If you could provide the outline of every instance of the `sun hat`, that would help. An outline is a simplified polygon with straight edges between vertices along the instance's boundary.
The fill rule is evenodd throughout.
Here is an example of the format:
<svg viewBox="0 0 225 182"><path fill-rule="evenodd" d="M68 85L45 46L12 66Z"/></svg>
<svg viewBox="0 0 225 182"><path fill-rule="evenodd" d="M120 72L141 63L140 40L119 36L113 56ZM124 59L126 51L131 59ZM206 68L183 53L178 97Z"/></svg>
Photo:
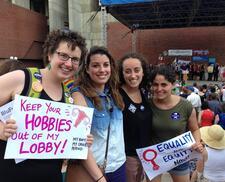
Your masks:
<svg viewBox="0 0 225 182"><path fill-rule="evenodd" d="M225 149L225 130L219 125L215 125L217 124L211 126L207 126L200 128L201 135L201 139L210 147L216 149Z"/></svg>

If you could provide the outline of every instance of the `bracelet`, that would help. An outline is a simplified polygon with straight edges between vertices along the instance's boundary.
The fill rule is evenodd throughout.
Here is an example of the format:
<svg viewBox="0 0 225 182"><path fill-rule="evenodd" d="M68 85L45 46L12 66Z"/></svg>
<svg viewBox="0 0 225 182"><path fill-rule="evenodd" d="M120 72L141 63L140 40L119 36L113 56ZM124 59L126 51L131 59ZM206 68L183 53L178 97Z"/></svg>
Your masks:
<svg viewBox="0 0 225 182"><path fill-rule="evenodd" d="M100 181L104 176L103 174L101 177L96 180L96 182Z"/></svg>

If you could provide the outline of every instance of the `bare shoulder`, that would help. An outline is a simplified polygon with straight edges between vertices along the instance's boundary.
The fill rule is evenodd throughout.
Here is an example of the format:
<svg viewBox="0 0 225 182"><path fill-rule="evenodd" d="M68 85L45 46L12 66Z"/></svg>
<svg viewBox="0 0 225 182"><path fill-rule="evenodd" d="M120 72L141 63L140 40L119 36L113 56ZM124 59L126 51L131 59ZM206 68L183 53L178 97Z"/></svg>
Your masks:
<svg viewBox="0 0 225 182"><path fill-rule="evenodd" d="M17 77L21 77L19 78L23 77L24 79L24 71L20 70L14 70L16 71L9 72L5 74L0 76L1 81L3 78L12 78L17 79Z"/></svg>
<svg viewBox="0 0 225 182"><path fill-rule="evenodd" d="M20 94L22 91L24 86L25 80L25 75L23 71L21 70L16 70L18 71L13 71L8 73L1 76L0 77L0 88L1 92L0 99L0 105L5 103L14 97L15 94Z"/></svg>
<svg viewBox="0 0 225 182"><path fill-rule="evenodd" d="M174 105L176 105L180 102L181 98L181 97L176 95L172 95L172 101Z"/></svg>
<svg viewBox="0 0 225 182"><path fill-rule="evenodd" d="M73 101L74 99L74 104L78 105L87 106L87 105L84 95L80 92L77 91L77 92L72 93Z"/></svg>

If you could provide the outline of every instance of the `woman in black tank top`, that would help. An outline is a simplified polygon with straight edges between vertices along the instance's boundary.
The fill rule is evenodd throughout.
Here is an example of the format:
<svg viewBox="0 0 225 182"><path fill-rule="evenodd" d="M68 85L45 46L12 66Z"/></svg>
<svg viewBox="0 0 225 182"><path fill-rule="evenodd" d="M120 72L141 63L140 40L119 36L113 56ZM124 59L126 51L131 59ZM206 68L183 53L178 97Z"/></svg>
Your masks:
<svg viewBox="0 0 225 182"><path fill-rule="evenodd" d="M58 30L50 32L46 40L44 46L44 60L47 66L43 69L40 69L40 73L33 75L38 79L33 82L27 69L11 72L0 77L0 88L1 92L0 99L0 106L1 106L13 99L15 94L27 95L29 89L32 89L36 92L40 93L39 98L44 99L61 102L65 102L64 90L62 86L64 80L74 77L75 73L78 68L79 62L82 61L86 53L86 44L84 38L79 35L78 33L70 31L63 31ZM13 182L17 181L26 182L62 182L62 177L61 172L62 160L52 159L54 160L26 160L16 165L14 160L7 160L3 158L5 149L6 141L8 137L12 136L12 134L16 132L16 122L10 118L6 123L0 122L0 181L5 182Z"/></svg>
<svg viewBox="0 0 225 182"><path fill-rule="evenodd" d="M121 86L120 92L123 98L125 105L123 112L124 136L125 141L126 163L126 167L127 181L132 182L140 182L144 176L144 172L140 161L137 156L136 149L145 147L150 146L151 142L152 116L152 112L150 107L147 101L148 94L147 83L147 73L146 62L142 56L135 53L125 55L120 61L119 64L119 72L120 76Z"/></svg>

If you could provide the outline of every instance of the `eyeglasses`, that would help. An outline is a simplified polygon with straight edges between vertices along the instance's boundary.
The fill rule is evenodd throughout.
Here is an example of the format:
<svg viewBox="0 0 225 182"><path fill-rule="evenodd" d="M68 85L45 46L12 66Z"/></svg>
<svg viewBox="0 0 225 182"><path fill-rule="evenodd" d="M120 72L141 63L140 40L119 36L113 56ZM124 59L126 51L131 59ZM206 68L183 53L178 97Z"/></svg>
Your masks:
<svg viewBox="0 0 225 182"><path fill-rule="evenodd" d="M67 54L62 52L56 51L55 51L58 55L59 59L66 62L67 61L70 59L72 60L70 61L74 64L79 64L80 59L77 57L71 57Z"/></svg>

